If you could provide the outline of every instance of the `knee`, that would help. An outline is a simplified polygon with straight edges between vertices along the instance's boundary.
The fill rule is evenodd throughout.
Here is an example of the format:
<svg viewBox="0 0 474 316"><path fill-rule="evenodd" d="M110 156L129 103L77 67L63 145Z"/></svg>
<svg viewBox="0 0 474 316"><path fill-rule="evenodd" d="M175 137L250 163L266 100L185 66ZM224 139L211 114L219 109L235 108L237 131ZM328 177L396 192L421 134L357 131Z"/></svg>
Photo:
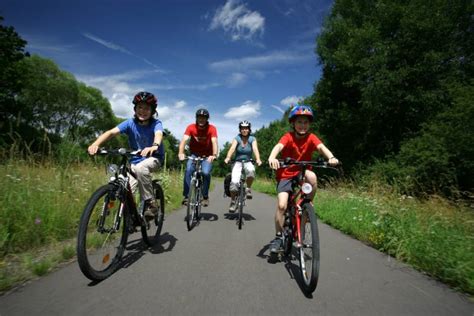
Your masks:
<svg viewBox="0 0 474 316"><path fill-rule="evenodd" d="M285 201L278 201L277 208L277 210L278 212L283 214L286 210L287 206L287 202Z"/></svg>

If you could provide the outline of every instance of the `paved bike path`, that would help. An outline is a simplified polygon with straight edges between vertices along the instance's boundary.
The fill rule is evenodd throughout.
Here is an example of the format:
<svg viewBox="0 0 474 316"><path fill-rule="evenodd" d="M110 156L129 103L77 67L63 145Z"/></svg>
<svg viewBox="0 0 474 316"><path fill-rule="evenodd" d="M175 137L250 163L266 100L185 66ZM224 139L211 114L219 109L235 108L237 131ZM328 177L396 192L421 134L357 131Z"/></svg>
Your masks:
<svg viewBox="0 0 474 316"><path fill-rule="evenodd" d="M203 209L204 221L188 233L184 220L185 208L166 216L164 225L162 243L152 249L144 249L138 234L129 239L129 251L125 257L123 267L110 277L102 282L95 284L84 277L75 262L43 278L30 282L25 286L0 297L0 315L84 315L88 314L123 315L229 315L282 314L325 315L474 315L474 304L464 296L383 254L319 222L321 241L321 268L319 284L312 297L306 297L299 288L297 262L267 262L268 245L274 234L273 220L275 203L274 197L254 192L254 199L249 201L245 209L246 217L242 230L238 230L235 220L228 217L227 209L229 200L222 197L223 192L221 183L216 183L216 188L211 194L211 205Z"/></svg>

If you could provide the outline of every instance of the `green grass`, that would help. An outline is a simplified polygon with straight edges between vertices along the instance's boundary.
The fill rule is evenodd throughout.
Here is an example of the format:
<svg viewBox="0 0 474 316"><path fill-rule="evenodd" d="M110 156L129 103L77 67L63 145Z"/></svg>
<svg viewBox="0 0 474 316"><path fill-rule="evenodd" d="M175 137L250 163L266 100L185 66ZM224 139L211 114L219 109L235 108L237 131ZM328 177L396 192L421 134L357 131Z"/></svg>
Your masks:
<svg viewBox="0 0 474 316"><path fill-rule="evenodd" d="M474 295L474 216L473 211L460 205L456 205L437 197L422 201L405 196L399 196L387 189L376 189L358 188L351 184L344 184L337 187L331 187L318 190L314 201L317 212L322 221L362 241L371 246L415 267L448 284L457 289ZM276 195L274 181L260 179L254 184L254 189Z"/></svg>
<svg viewBox="0 0 474 316"><path fill-rule="evenodd" d="M90 163L71 165L60 168L52 164L45 163L40 165L30 162L10 160L6 164L0 165L0 193L0 206L0 276L0 292L4 291L16 284L33 277L47 273L60 263L69 260L75 256L75 241L80 217L87 201L95 190L108 181L105 171L105 161L99 160L97 164ZM181 206L182 194L182 172L161 171L155 174L164 187L166 203L165 211L169 212ZM58 244L64 245L58 248Z"/></svg>

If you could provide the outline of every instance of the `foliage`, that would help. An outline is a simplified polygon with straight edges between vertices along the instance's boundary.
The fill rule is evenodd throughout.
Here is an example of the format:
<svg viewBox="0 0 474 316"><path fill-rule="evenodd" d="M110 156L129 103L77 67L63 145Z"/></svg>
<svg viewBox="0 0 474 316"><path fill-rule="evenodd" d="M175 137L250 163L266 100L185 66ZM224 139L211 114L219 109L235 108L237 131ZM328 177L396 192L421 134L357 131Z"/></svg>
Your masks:
<svg viewBox="0 0 474 316"><path fill-rule="evenodd" d="M18 66L18 62L25 57L24 49L26 42L15 32L14 28L10 26L8 27L3 25L3 17L0 16L0 130L4 130L4 125L8 117L12 116L15 117L18 112L18 108L15 101L15 96L21 88L21 70Z"/></svg>
<svg viewBox="0 0 474 316"><path fill-rule="evenodd" d="M440 0L428 2L419 0L397 2L384 0L372 1L336 0L332 10L317 41L317 50L323 70L322 79L316 84L314 96L309 99L317 114L318 126L331 145L331 149L344 163L345 168L352 169L361 162L370 163L377 159L393 157L401 168L414 168L405 172L414 175L415 181L423 183L415 190L423 190L428 187L441 188L454 184L460 184L462 189L471 189L468 179L473 179L472 169L462 167L455 162L465 161L461 154L469 153L467 136L461 137L462 142L456 141L451 145L450 131L457 135L456 126L442 127L447 123L444 118L460 119L469 103L461 100L468 98L467 87L472 86L474 43L472 14L474 5L467 1L450 1ZM425 176L434 171L436 175L427 182ZM442 157L430 157L434 152ZM415 153L418 147L422 149L420 154ZM460 174L464 180L457 182ZM459 151L455 145L462 146Z"/></svg>

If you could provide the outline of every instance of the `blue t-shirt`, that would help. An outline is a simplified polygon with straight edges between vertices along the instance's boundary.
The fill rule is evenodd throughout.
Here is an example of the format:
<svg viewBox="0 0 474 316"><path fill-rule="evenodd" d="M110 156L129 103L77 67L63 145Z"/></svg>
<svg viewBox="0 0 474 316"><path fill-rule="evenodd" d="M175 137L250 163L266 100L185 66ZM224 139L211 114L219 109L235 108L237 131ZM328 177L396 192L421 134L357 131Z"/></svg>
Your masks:
<svg viewBox="0 0 474 316"><path fill-rule="evenodd" d="M236 161L249 160L252 158L252 144L254 140L254 136L249 136L248 139L247 144L243 147L242 140L239 134L235 138L238 144L237 143L235 158Z"/></svg>
<svg viewBox="0 0 474 316"><path fill-rule="evenodd" d="M132 118L131 118L121 123L117 126L121 134L126 134L128 137L129 145L132 150L139 150L143 149L147 147L151 147L154 141L154 136L156 131L160 131L163 132L163 128L162 124L160 120L151 120L148 125L140 125ZM162 161L164 158L164 147L162 142L157 151L152 155ZM137 164L147 158L145 157L134 157L129 161L133 164Z"/></svg>

